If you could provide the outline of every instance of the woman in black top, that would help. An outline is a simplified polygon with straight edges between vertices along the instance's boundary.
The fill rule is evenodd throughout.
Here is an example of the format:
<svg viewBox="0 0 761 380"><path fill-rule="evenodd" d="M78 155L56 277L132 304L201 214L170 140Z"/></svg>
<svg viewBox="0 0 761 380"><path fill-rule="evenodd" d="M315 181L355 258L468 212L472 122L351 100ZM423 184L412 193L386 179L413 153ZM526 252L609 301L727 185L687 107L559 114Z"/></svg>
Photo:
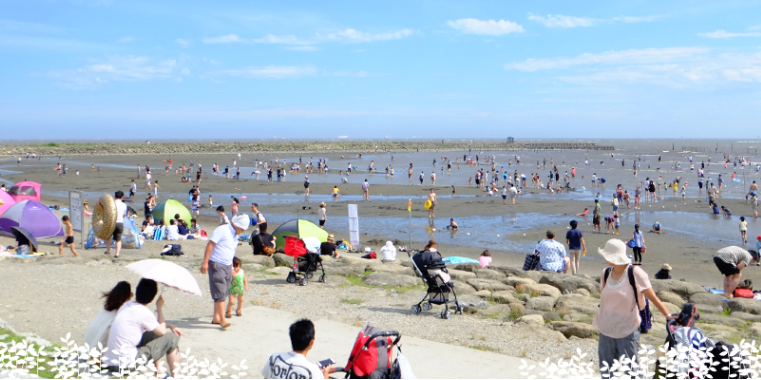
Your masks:
<svg viewBox="0 0 761 380"><path fill-rule="evenodd" d="M155 206L155 201L153 197L153 195L149 195L147 199L144 203L144 211L146 219L149 215L152 215L152 211Z"/></svg>
<svg viewBox="0 0 761 380"><path fill-rule="evenodd" d="M339 258L338 252L336 250L336 246L334 242L334 235L330 233L326 242L321 243L320 248L320 255L329 255L335 258Z"/></svg>

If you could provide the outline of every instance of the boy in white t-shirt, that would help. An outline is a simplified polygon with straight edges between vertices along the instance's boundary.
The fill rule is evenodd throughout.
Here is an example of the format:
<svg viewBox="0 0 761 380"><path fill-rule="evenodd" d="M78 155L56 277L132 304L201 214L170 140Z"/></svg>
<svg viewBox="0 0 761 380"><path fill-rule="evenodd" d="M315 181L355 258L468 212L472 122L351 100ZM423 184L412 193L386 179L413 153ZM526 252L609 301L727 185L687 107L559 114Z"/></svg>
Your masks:
<svg viewBox="0 0 761 380"><path fill-rule="evenodd" d="M180 337L184 335L178 328L164 321L163 310L164 301L163 297L159 297L156 303L158 315L158 320L146 306L153 301L158 291L158 284L153 280L143 278L136 288L135 301L129 301L120 307L110 329L108 343L108 349L103 356L104 363L108 365L108 370L117 373L127 372L135 365L138 358L144 358L150 362L154 362L158 368L162 358L166 356L170 371L174 373L179 358L177 349ZM165 375L159 374L159 378Z"/></svg>
<svg viewBox="0 0 761 380"><path fill-rule="evenodd" d="M317 365L308 361L305 357L313 347L315 340L315 332L314 325L309 319L302 319L290 325L289 332L293 351L273 354L262 369L261 374L265 379L283 379L290 378L323 379L329 378L329 374L333 371L330 365L322 369Z"/></svg>

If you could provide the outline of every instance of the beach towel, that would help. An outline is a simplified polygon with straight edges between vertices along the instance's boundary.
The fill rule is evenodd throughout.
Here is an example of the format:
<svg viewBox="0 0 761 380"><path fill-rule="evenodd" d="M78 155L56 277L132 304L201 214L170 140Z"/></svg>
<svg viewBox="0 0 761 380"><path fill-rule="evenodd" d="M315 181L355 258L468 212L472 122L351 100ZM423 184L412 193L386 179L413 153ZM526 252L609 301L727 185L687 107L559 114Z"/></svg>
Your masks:
<svg viewBox="0 0 761 380"><path fill-rule="evenodd" d="M447 257L443 258L443 261L447 264L457 264L472 263L479 264L481 263L477 260L469 258L456 256L452 256L454 257Z"/></svg>

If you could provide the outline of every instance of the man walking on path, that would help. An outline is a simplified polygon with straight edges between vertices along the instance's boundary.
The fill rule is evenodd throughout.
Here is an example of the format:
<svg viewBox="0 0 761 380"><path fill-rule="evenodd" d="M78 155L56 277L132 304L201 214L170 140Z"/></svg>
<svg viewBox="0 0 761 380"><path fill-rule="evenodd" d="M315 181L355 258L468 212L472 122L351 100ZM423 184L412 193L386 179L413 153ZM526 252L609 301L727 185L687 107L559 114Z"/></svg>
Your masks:
<svg viewBox="0 0 761 380"><path fill-rule="evenodd" d="M200 272L205 275L208 271L210 291L214 304L214 314L211 324L218 324L225 330L231 325L225 318L224 309L232 277L232 263L238 243L236 236L242 233L248 229L250 222L249 216L241 214L234 217L230 224L221 225L216 228L209 239Z"/></svg>

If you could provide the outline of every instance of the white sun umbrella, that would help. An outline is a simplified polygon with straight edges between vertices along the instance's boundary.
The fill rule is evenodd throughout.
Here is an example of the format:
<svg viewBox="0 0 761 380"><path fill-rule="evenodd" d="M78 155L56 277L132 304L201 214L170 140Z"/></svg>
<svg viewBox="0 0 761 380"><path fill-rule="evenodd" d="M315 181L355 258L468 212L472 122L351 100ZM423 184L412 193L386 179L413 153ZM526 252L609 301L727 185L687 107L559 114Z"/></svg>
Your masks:
<svg viewBox="0 0 761 380"><path fill-rule="evenodd" d="M198 296L202 296L200 288L196 280L189 271L185 268L172 262L159 259L148 259L132 263L124 267L145 278L152 279L156 282L175 289Z"/></svg>

